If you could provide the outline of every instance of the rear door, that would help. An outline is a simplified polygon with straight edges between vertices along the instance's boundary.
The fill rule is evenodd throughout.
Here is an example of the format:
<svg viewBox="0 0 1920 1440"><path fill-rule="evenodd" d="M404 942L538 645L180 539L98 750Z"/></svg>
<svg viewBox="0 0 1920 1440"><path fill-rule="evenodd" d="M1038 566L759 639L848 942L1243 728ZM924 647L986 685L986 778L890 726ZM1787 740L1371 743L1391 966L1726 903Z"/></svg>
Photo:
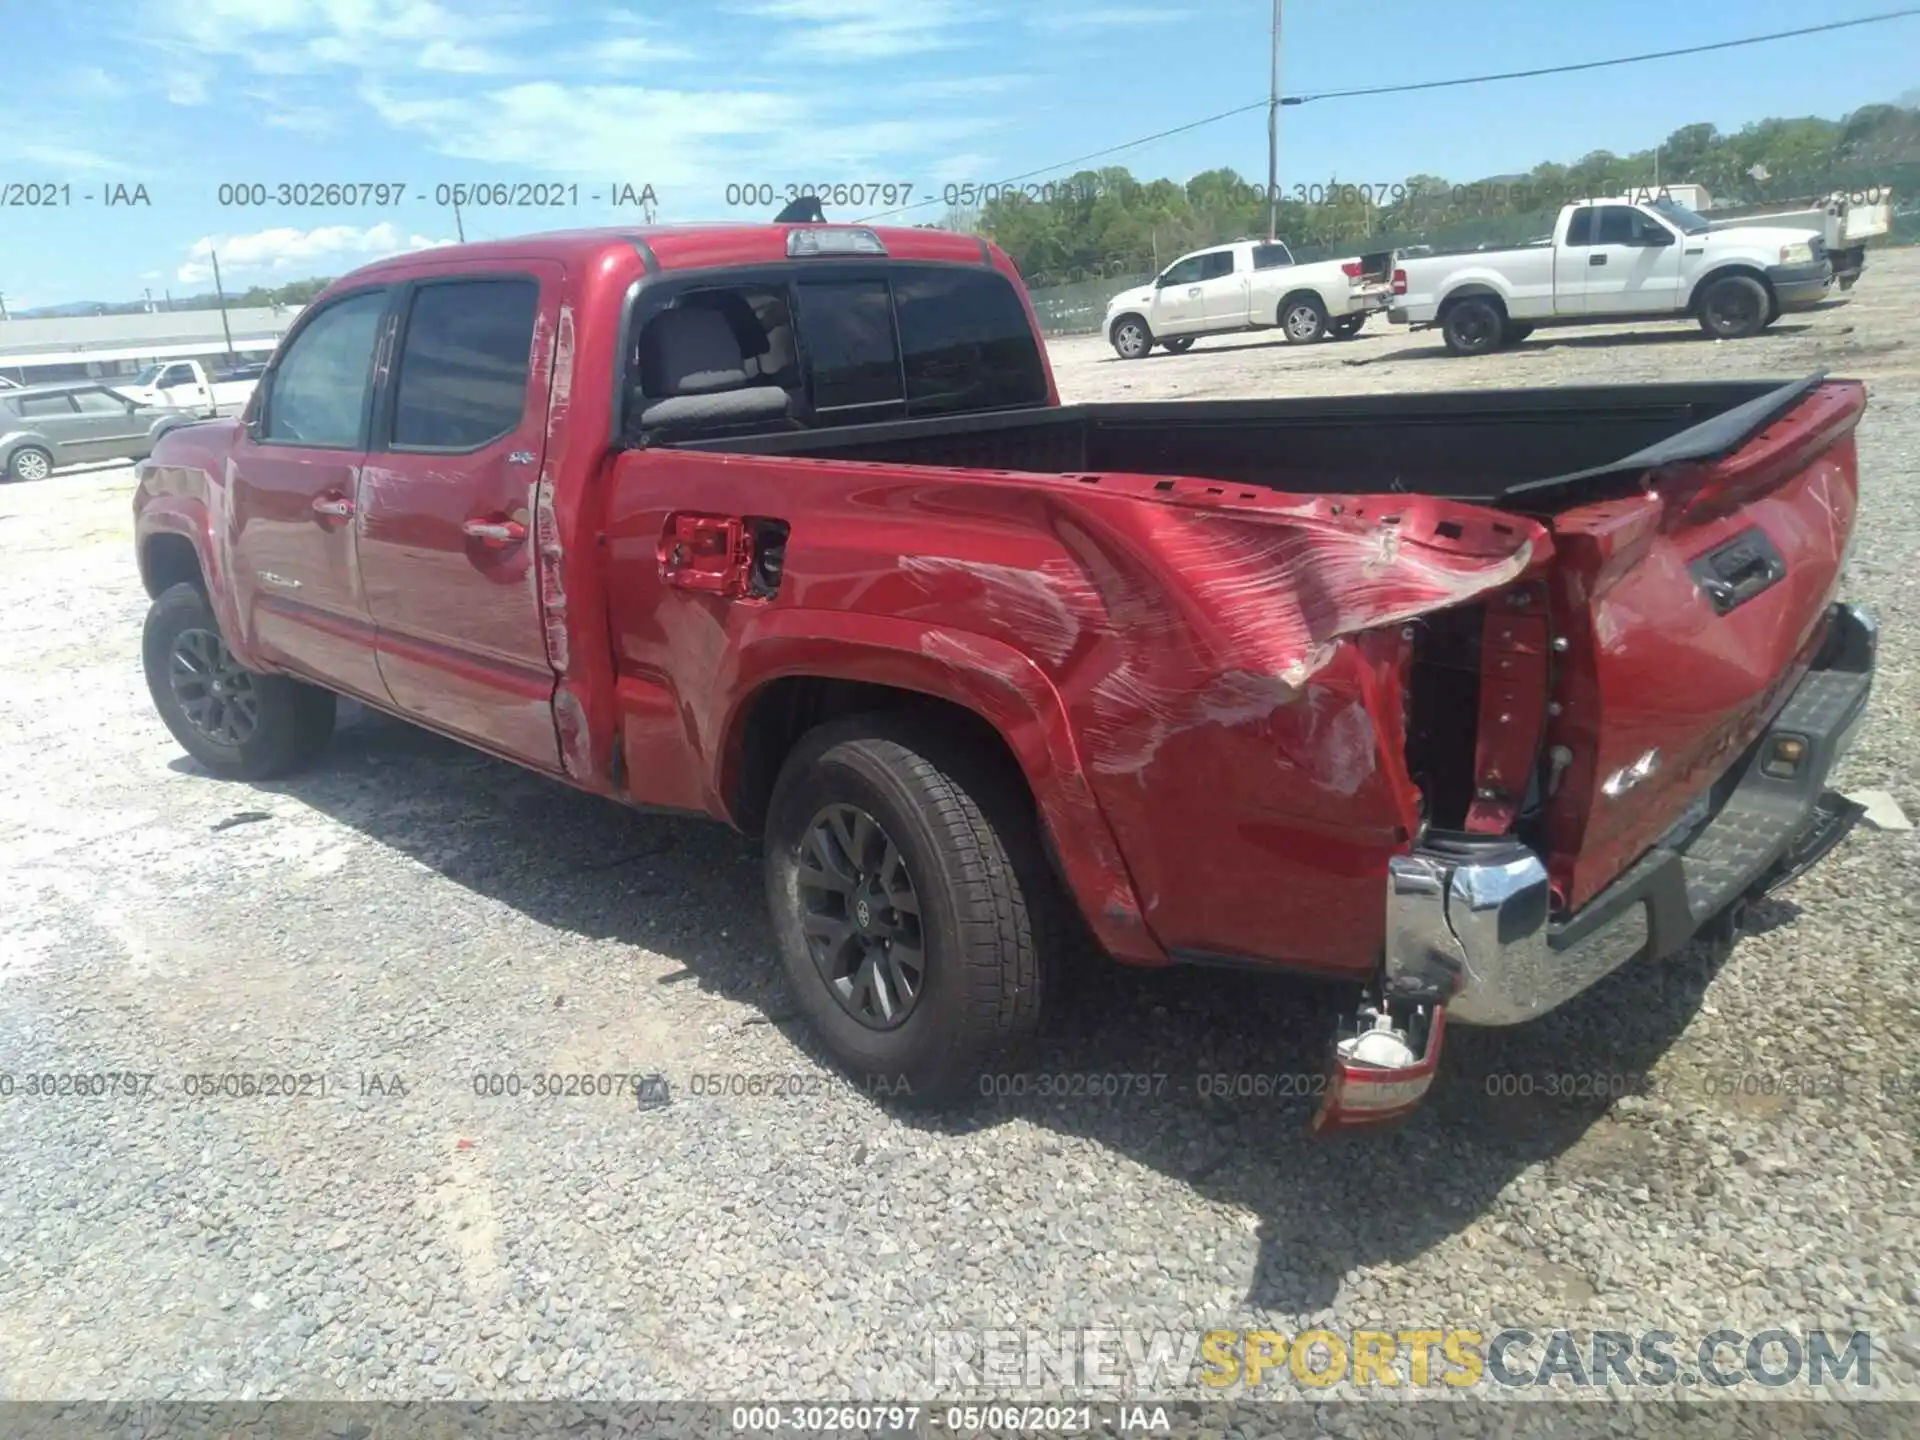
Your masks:
<svg viewBox="0 0 1920 1440"><path fill-rule="evenodd" d="M1677 234L1634 205L1605 205L1597 207L1596 230L1589 252L1584 312L1591 315L1629 315L1672 311L1678 304L1682 247Z"/></svg>
<svg viewBox="0 0 1920 1440"><path fill-rule="evenodd" d="M1585 313L1590 270L1595 268L1592 243L1596 207L1584 206L1575 210L1569 218L1565 236L1555 243L1553 259L1553 314L1576 315Z"/></svg>
<svg viewBox="0 0 1920 1440"><path fill-rule="evenodd" d="M385 702L375 658L372 627L357 572L353 518L374 388L392 293L388 286L372 286L343 294L303 313L267 378L255 420L235 437L228 470L233 589L244 632L261 652L334 687Z"/></svg>
<svg viewBox="0 0 1920 1440"><path fill-rule="evenodd" d="M556 675L549 662L541 616L533 530L547 431L550 380L564 271L554 262L503 261L452 268L408 284L397 306L396 358L377 410L372 448L358 491L359 558L386 688L401 710L493 752L548 770L561 769L551 704Z"/></svg>
<svg viewBox="0 0 1920 1440"><path fill-rule="evenodd" d="M14 408L23 421L22 428L44 438L52 448L54 465L67 465L86 458L87 426L75 407L71 394L65 390L49 393L20 395L13 400Z"/></svg>

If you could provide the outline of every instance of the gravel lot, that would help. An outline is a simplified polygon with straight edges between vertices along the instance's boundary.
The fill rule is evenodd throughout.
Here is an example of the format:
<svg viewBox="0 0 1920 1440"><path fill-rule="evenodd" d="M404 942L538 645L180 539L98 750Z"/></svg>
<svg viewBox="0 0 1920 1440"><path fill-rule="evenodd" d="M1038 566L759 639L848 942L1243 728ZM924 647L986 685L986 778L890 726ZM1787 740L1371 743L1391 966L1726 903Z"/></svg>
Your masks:
<svg viewBox="0 0 1920 1440"><path fill-rule="evenodd" d="M1763 907L1731 954L1633 969L1528 1030L1455 1034L1441 1093L1406 1129L1372 1141L1310 1142L1302 1098L1203 1099L1197 1075L1312 1071L1329 1017L1313 991L1243 976L1101 974L1057 1023L1039 1071L1165 1074L1147 1098L999 1098L938 1122L901 1116L829 1079L789 1015L762 917L756 854L723 828L630 815L399 724L355 712L323 767L273 788L216 783L183 758L150 709L136 659L144 598L131 555L130 470L92 468L0 490L0 599L8 618L0 714L0 1070L20 1078L0 1107L0 1397L924 1398L930 1331L1076 1327L1184 1331L1341 1325L1663 1329L1872 1328L1878 1391L1920 1395L1920 1212L1915 1193L1916 1104L1883 1082L1920 1074L1912 983L1920 852L1913 835L1859 830L1819 869ZM1068 399L1402 390L1833 371L1872 383L1861 449L1867 501L1852 585L1885 626L1873 717L1840 783L1889 790L1917 816L1920 506L1920 250L1876 257L1851 305L1785 320L1766 338L1716 346L1689 326L1541 334L1517 351L1468 362L1391 328L1308 349L1231 340L1124 365L1096 338L1059 342L1054 357ZM664 1073L672 1102L476 1095L475 1074ZM239 1070L325 1074L325 1096L189 1100L186 1076ZM41 1071L149 1073L145 1096L29 1098L23 1077ZM1612 1102L1545 1096L1549 1075L1651 1073L1654 1093ZM800 1076L797 1096L696 1095L696 1076Z"/></svg>

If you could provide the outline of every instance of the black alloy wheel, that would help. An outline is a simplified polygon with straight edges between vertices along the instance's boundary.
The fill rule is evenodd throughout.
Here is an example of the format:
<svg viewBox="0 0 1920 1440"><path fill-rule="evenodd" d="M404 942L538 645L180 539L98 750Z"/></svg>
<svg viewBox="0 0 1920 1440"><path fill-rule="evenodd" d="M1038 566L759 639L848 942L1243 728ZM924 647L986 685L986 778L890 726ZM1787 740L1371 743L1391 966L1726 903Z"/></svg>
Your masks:
<svg viewBox="0 0 1920 1440"><path fill-rule="evenodd" d="M907 1021L923 994L928 974L920 899L899 848L872 815L852 804L834 803L823 807L808 825L800 857L798 891L804 910L802 925L813 964L843 1010L868 1029L891 1030Z"/></svg>
<svg viewBox="0 0 1920 1440"><path fill-rule="evenodd" d="M240 666L217 633L203 629L186 629L176 636L168 657L168 683L185 719L200 733L219 744L237 747L245 744L254 734L259 722L259 699L252 674Z"/></svg>

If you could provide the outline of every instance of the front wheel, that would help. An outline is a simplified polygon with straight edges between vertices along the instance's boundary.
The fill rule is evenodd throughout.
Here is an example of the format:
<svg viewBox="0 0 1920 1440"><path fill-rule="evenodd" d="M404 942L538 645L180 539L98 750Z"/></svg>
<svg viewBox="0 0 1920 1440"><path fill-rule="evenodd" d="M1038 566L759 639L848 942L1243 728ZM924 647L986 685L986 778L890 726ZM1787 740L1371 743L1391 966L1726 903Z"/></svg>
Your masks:
<svg viewBox="0 0 1920 1440"><path fill-rule="evenodd" d="M1118 356L1124 360L1135 360L1145 358L1151 351L1154 341L1152 334L1145 321L1135 316L1127 316L1115 323L1110 333L1110 340Z"/></svg>
<svg viewBox="0 0 1920 1440"><path fill-rule="evenodd" d="M1043 968L1059 908L1029 799L1017 772L930 718L884 713L829 723L802 740L783 768L770 803L765 832L766 884L773 926L794 999L835 1061L869 1091L923 1104L954 1100L975 1090L987 1070L1007 1063L1039 1027Z"/></svg>
<svg viewBox="0 0 1920 1440"><path fill-rule="evenodd" d="M258 780L285 774L310 761L326 747L334 728L336 704L334 694L288 677L256 673L243 668L229 651L208 602L196 587L182 582L164 591L151 605L143 632L143 666L152 699L164 723L182 747L210 772L223 778Z"/></svg>
<svg viewBox="0 0 1920 1440"><path fill-rule="evenodd" d="M1362 329L1366 320L1366 315L1351 315L1341 317L1333 321L1330 326L1330 335L1337 340L1345 340L1355 337Z"/></svg>
<svg viewBox="0 0 1920 1440"><path fill-rule="evenodd" d="M1324 337L1328 329L1327 313L1318 299L1310 296L1291 299L1283 303L1278 319L1286 341L1290 344L1314 343Z"/></svg>
<svg viewBox="0 0 1920 1440"><path fill-rule="evenodd" d="M1179 337L1160 341L1161 345L1171 354L1183 354L1192 349L1195 342L1195 337Z"/></svg>
<svg viewBox="0 0 1920 1440"><path fill-rule="evenodd" d="M1702 329L1711 337L1718 340L1748 338L1762 331L1773 316L1772 298L1765 286L1750 276L1730 275L1715 281L1701 297L1699 319Z"/></svg>

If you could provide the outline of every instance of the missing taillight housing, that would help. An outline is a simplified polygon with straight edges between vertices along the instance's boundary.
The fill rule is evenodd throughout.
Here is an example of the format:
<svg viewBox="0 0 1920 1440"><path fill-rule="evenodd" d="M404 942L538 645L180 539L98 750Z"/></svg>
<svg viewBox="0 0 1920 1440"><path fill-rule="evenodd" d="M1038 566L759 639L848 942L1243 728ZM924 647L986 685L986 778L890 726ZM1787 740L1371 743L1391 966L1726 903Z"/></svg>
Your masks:
<svg viewBox="0 0 1920 1440"><path fill-rule="evenodd" d="M1408 703L1407 754L1409 772L1423 797L1426 823L1443 829L1462 830L1475 797L1475 759L1481 687L1481 652L1486 610L1482 605L1464 605L1430 613L1415 624Z"/></svg>

